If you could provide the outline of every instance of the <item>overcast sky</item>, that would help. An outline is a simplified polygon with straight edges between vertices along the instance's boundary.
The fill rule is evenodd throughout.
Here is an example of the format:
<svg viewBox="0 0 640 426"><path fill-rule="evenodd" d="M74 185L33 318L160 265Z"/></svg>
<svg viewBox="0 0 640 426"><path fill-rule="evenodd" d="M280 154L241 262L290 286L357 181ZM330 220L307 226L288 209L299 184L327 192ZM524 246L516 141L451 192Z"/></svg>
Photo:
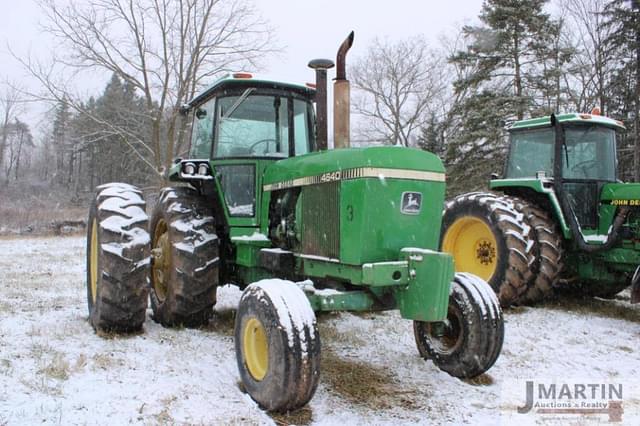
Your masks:
<svg viewBox="0 0 640 426"><path fill-rule="evenodd" d="M476 21L483 0L432 1L416 0L372 1L362 0L253 0L263 15L275 27L278 44L284 48L283 53L267 60L267 69L262 71L268 75L295 82L313 81L314 75L306 66L310 59L323 57L335 60L335 54L338 46L351 30L355 30L355 43L349 55L355 56L364 53L369 42L376 36L397 39L423 34L435 45L440 34L451 33L462 24ZM27 82L29 78L8 52L9 48L22 56L30 51L35 56L47 54L53 43L40 31L39 24L43 18L35 0L0 0L0 79ZM94 93L101 93L108 76L90 81L85 89ZM32 88L34 83L26 83Z"/></svg>

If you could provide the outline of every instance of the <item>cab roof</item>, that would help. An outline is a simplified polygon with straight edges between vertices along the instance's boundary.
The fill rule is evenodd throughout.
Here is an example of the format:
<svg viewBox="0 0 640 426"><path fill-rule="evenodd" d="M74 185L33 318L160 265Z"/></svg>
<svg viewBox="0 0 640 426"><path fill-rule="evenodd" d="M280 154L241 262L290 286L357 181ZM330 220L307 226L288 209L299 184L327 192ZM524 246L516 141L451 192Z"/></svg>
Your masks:
<svg viewBox="0 0 640 426"><path fill-rule="evenodd" d="M624 124L621 121L595 114L575 113L564 114L556 115L556 119L560 122L566 124L598 124L613 128L617 130L625 130ZM517 121L507 127L508 131L531 129L546 127L552 126L551 125L550 115L541 117Z"/></svg>
<svg viewBox="0 0 640 426"><path fill-rule="evenodd" d="M230 73L225 75L216 81L209 87L201 92L192 99L188 104L190 106L196 105L213 95L214 93L225 89L237 87L253 87L279 89L294 91L306 96L311 97L315 96L315 89L306 85L272 80L254 77L253 74L241 72L243 73Z"/></svg>

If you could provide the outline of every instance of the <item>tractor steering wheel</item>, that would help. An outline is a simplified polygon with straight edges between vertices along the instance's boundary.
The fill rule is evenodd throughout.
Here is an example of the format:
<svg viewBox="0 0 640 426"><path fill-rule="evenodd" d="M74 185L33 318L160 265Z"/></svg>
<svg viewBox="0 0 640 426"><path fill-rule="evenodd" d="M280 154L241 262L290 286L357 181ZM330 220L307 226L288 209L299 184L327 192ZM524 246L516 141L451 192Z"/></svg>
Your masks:
<svg viewBox="0 0 640 426"><path fill-rule="evenodd" d="M581 172L584 176L584 178L588 178L589 174L590 176L589 170L594 167L598 164L598 160L586 160L581 162L577 163L571 167L571 171L577 172Z"/></svg>
<svg viewBox="0 0 640 426"><path fill-rule="evenodd" d="M266 144L265 151L263 151L263 154L267 152L269 147L269 143L272 142L276 143L276 140L272 138L265 138L267 139L262 139L257 141L250 145L249 149L252 154L256 153L256 149L255 151L256 146L260 145L261 144Z"/></svg>

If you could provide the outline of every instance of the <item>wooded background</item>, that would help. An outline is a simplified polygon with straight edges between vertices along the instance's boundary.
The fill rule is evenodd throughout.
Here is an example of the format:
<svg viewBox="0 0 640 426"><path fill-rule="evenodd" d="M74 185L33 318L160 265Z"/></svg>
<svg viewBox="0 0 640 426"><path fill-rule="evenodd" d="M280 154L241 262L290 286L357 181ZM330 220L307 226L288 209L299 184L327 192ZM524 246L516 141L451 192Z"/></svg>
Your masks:
<svg viewBox="0 0 640 426"><path fill-rule="evenodd" d="M59 46L52 61L15 56L41 86L37 91L25 89L19 82L5 81L0 87L0 192L15 197L37 193L34 188L58 194L62 203L80 203L98 184L119 180L147 187L159 187L173 158L186 152L188 124L181 119L178 108L214 79L232 70L260 70L261 60L277 51L273 41L275 31L246 0L95 0L65 3L43 0L39 3L46 15L46 31ZM398 41L378 38L349 57L348 75L353 85L352 136L356 144L397 144L428 149L441 157L447 168L449 195L485 187L491 172L501 172L507 146L503 127L511 121L556 112L587 112L598 106L604 115L623 121L628 131L618 137L619 179L640 182L640 114L640 0L485 0L476 25L464 26L433 43L420 35ZM99 97L75 96L73 73L89 69L112 76ZM49 103L50 109L44 120L35 120L27 112L34 101Z"/></svg>

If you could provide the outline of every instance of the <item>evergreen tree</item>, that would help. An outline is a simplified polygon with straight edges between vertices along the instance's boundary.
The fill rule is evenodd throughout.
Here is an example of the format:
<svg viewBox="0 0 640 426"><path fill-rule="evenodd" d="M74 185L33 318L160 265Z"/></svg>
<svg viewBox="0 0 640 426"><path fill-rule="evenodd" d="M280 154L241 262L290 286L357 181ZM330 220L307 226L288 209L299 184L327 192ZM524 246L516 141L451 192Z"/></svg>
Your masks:
<svg viewBox="0 0 640 426"><path fill-rule="evenodd" d="M455 94L465 93L454 106L450 114L452 120L458 123L453 133L448 135L446 161L449 173L452 192L482 187L495 165L503 163L506 150L502 128L505 120L521 119L533 112L555 108L560 101L558 68L565 62L559 42L554 44L554 38L559 39L560 25L552 21L549 15L542 10L548 0L485 0L479 17L482 25L463 27L463 33L468 41L465 51L459 51L450 58L451 62L464 71L454 85Z"/></svg>
<svg viewBox="0 0 640 426"><path fill-rule="evenodd" d="M611 32L607 42L610 49L618 59L620 64L612 79L610 90L611 103L610 114L622 119L630 128L628 134L622 139L619 147L620 153L621 177L640 182L640 0L613 0L605 9L606 20L604 25L610 28Z"/></svg>

